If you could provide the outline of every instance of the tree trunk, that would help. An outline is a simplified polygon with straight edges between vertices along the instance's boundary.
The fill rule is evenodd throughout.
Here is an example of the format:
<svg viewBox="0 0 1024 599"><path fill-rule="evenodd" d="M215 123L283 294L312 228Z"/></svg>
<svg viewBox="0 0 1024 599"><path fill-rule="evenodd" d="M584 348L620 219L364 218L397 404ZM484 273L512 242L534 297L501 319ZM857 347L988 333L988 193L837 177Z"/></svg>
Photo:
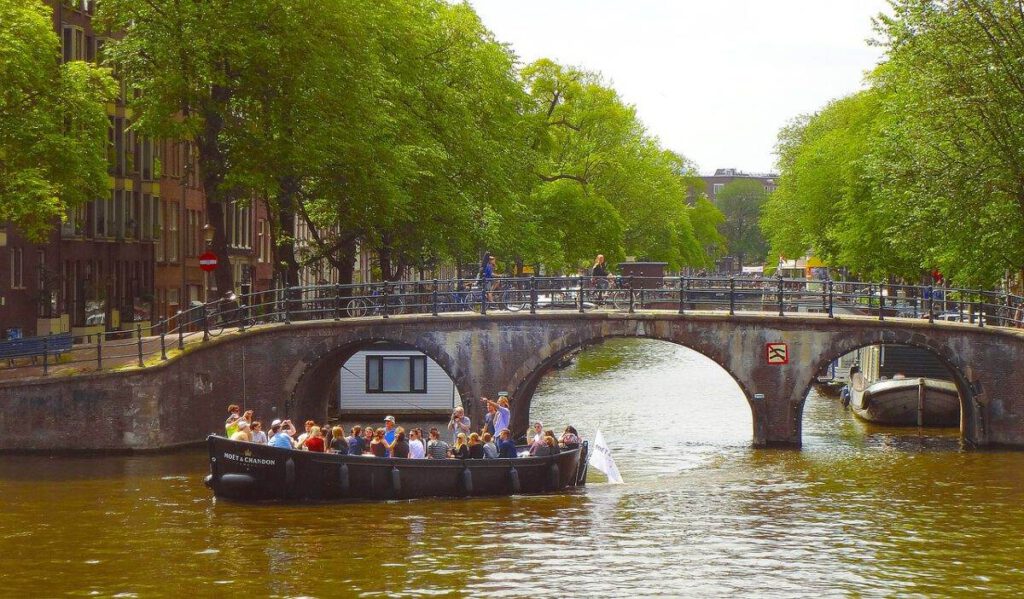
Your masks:
<svg viewBox="0 0 1024 599"><path fill-rule="evenodd" d="M278 262L274 267L281 269L282 280L287 287L299 286L299 266L295 254L295 235L296 211L295 200L298 188L298 184L294 177L284 177L279 181L278 208L281 230L284 236L292 241L279 246Z"/></svg>
<svg viewBox="0 0 1024 599"><path fill-rule="evenodd" d="M218 297L234 290L233 274L228 254L227 234L225 230L224 205L230 198L223 186L227 168L227 161L219 142L219 137L224 127L223 110L230 98L230 92L222 86L214 85L211 91L211 103L202 109L203 123L203 130L197 137L200 172L206 201L207 219L214 232L210 249L218 256L218 264L214 273ZM179 248L179 254L184 253L184 248Z"/></svg>

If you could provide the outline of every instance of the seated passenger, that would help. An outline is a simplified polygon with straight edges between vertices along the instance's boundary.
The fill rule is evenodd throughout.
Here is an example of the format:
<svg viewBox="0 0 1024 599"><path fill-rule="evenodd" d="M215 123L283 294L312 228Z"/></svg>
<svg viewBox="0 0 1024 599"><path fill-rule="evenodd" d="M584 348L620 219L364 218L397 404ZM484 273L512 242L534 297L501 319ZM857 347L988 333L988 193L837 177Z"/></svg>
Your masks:
<svg viewBox="0 0 1024 599"><path fill-rule="evenodd" d="M499 437L499 441L497 446L499 458L517 458L517 452L515 444L512 442L510 433L508 429L501 430Z"/></svg>
<svg viewBox="0 0 1024 599"><path fill-rule="evenodd" d="M305 430L296 440L299 447L301 447L304 442L309 435L313 427L317 426L314 420L307 420L305 423Z"/></svg>
<svg viewBox="0 0 1024 599"><path fill-rule="evenodd" d="M260 421L256 421L251 424L252 441L253 443L266 444L268 443L268 437L266 433L262 430L262 426Z"/></svg>
<svg viewBox="0 0 1024 599"><path fill-rule="evenodd" d="M365 451L366 447L362 435L362 427L357 425L352 427L351 431L351 435L348 439L349 449L349 455L362 455Z"/></svg>
<svg viewBox="0 0 1024 599"><path fill-rule="evenodd" d="M467 459L470 457L469 450L465 433L458 433L455 444L452 448L452 457L458 459Z"/></svg>
<svg viewBox="0 0 1024 599"><path fill-rule="evenodd" d="M422 438L422 432L420 428L415 428L410 431L409 440L409 458L414 459L423 459L425 456L425 445Z"/></svg>
<svg viewBox="0 0 1024 599"><path fill-rule="evenodd" d="M484 457L483 445L479 436L476 432L469 435L468 451L469 459L483 459Z"/></svg>
<svg viewBox="0 0 1024 599"><path fill-rule="evenodd" d="M532 436L528 437L528 443L530 454L534 455L536 450L544 445L544 432L542 424L540 421L534 423Z"/></svg>
<svg viewBox="0 0 1024 599"><path fill-rule="evenodd" d="M575 428L571 426L567 426L558 444L563 448L568 449L576 449L580 444L580 440Z"/></svg>
<svg viewBox="0 0 1024 599"><path fill-rule="evenodd" d="M334 426L331 432L330 448L332 453L346 455L349 453L349 444L347 439L345 438L343 429L339 426Z"/></svg>
<svg viewBox="0 0 1024 599"><path fill-rule="evenodd" d="M482 438L483 444L483 451L485 459L495 459L498 455L497 448L493 441L493 436L489 433L484 433Z"/></svg>
<svg viewBox="0 0 1024 599"><path fill-rule="evenodd" d="M437 428L431 428L429 432L429 441L426 447L426 454L429 459L447 459L449 452L449 448L448 444L439 438L439 433Z"/></svg>
<svg viewBox="0 0 1024 599"><path fill-rule="evenodd" d="M387 457L388 454L387 445L384 439L385 432L383 428L380 428L375 431L373 439L370 445L370 453L377 457Z"/></svg>
<svg viewBox="0 0 1024 599"><path fill-rule="evenodd" d="M408 458L410 451L410 444L406 436L405 428L401 427L397 427L395 430L395 440L390 444L389 449L391 457L398 458Z"/></svg>
<svg viewBox="0 0 1024 599"><path fill-rule="evenodd" d="M251 442L252 440L252 436L250 432L248 423L244 421L239 421L237 425L237 431L231 436L231 440Z"/></svg>
<svg viewBox="0 0 1024 599"><path fill-rule="evenodd" d="M553 436L546 436L544 440L544 446L538 449L534 455L537 457L542 457L556 455L559 453L557 442Z"/></svg>
<svg viewBox="0 0 1024 599"><path fill-rule="evenodd" d="M371 445L375 437L375 430L372 425L366 425L363 430L363 437L364 453L368 454L372 454Z"/></svg>
<svg viewBox="0 0 1024 599"><path fill-rule="evenodd" d="M312 452L325 452L325 445L324 440L321 434L321 429L317 426L313 426L310 430L306 437L299 445L299 449L305 449Z"/></svg>
<svg viewBox="0 0 1024 599"><path fill-rule="evenodd" d="M271 433L269 443L270 446L286 449L294 449L294 442L292 438L292 434L294 430L289 420L285 420L283 423L279 420L273 420L271 427Z"/></svg>

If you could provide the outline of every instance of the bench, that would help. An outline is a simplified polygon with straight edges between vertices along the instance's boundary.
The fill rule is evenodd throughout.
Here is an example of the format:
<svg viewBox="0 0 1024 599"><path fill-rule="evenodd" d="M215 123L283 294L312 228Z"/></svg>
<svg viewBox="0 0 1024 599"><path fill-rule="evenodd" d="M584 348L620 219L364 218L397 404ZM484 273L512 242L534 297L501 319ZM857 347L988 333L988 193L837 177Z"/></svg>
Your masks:
<svg viewBox="0 0 1024 599"><path fill-rule="evenodd" d="M73 341L70 332L46 336L11 339L0 342L0 359L11 361L17 358L30 357L34 358L46 355L58 355L65 352L71 351Z"/></svg>

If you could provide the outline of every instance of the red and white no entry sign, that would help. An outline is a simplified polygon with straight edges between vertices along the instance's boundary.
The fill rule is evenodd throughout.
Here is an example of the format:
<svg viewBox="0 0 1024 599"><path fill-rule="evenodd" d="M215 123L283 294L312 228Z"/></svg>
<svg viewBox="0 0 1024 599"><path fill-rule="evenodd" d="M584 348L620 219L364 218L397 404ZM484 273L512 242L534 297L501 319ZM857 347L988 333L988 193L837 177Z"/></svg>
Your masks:
<svg viewBox="0 0 1024 599"><path fill-rule="evenodd" d="M218 263L218 257L213 252L206 252L199 256L199 265L202 270L208 272L214 271L217 267Z"/></svg>
<svg viewBox="0 0 1024 599"><path fill-rule="evenodd" d="M789 363L788 347L786 343L766 343L766 355L767 363L771 365L785 365Z"/></svg>

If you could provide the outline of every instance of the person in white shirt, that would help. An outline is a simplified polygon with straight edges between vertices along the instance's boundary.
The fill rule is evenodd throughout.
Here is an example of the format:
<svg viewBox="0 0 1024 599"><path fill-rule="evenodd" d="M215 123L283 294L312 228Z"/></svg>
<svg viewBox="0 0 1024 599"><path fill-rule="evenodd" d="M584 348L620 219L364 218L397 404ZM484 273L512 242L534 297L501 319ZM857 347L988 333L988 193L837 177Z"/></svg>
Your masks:
<svg viewBox="0 0 1024 599"><path fill-rule="evenodd" d="M422 432L420 428L415 428L410 431L409 440L409 459L421 459L425 458L425 445L422 438Z"/></svg>

